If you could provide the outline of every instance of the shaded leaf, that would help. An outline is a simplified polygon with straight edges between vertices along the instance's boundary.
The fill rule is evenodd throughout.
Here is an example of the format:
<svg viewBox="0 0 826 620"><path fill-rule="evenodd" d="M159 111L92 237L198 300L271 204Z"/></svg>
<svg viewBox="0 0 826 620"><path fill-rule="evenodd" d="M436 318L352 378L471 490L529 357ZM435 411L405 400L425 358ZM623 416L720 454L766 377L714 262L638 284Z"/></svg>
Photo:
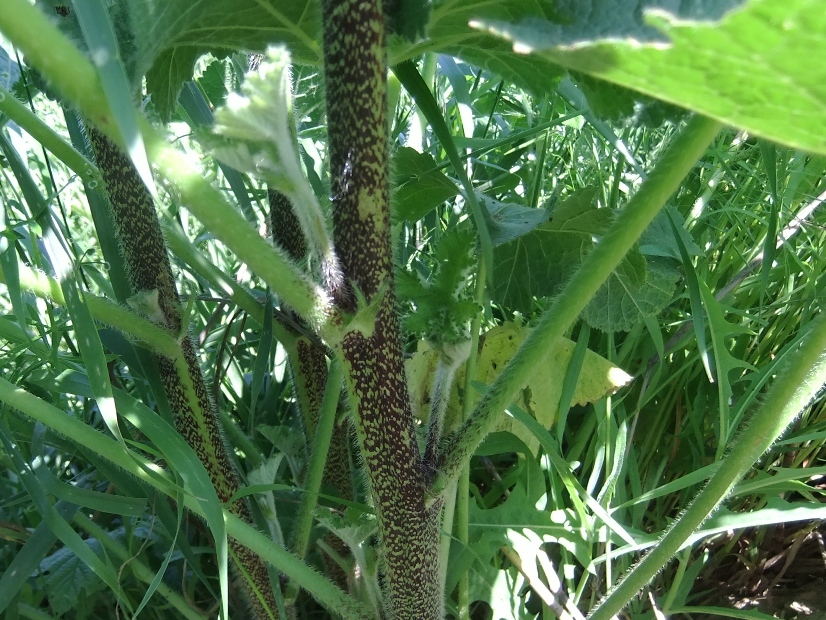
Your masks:
<svg viewBox="0 0 826 620"><path fill-rule="evenodd" d="M551 220L537 227L529 233L494 248L494 289L492 295L494 301L510 309L530 314L533 308L533 297L541 297L553 294L566 278L580 263L584 255L593 245L592 237L604 233L612 219L612 213L606 209L598 209L593 206L596 188L577 191L557 207Z"/></svg>
<svg viewBox="0 0 826 620"><path fill-rule="evenodd" d="M191 79L195 62L202 53L202 49L195 47L187 47L183 48L175 48L165 51L150 68L146 75L146 87L151 96L152 102L161 121L165 123L170 121L172 116L176 109L179 96L183 83Z"/></svg>
<svg viewBox="0 0 826 620"><path fill-rule="evenodd" d="M420 153L410 147L402 147L396 151L392 161L395 190L393 196L393 215L395 221L416 222L429 212L457 195L458 190L454 182L441 172L430 154Z"/></svg>
<svg viewBox="0 0 826 620"><path fill-rule="evenodd" d="M637 250L632 250L587 305L582 316L590 325L605 332L628 331L645 316L650 316L656 314L671 301L679 273L664 260L656 259L647 261Z"/></svg>
<svg viewBox="0 0 826 620"><path fill-rule="evenodd" d="M53 610L58 616L76 607L82 591L89 595L101 590L106 587L102 580L98 578L89 566L67 547L62 547L40 562L40 570L45 573L45 588L49 595L49 602ZM84 542L99 558L104 559L103 547L97 539L89 539Z"/></svg>
<svg viewBox="0 0 826 620"><path fill-rule="evenodd" d="M491 214L488 227L494 247L515 239L532 231L549 218L549 213L544 209L531 208L516 204L500 202L484 196L479 196L480 202L486 206Z"/></svg>

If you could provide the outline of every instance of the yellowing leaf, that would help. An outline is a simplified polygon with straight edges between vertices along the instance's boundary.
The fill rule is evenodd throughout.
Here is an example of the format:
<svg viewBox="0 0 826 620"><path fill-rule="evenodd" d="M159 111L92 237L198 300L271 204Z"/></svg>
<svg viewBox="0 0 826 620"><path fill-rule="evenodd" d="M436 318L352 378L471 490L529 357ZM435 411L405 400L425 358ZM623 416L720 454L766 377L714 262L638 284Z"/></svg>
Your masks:
<svg viewBox="0 0 826 620"><path fill-rule="evenodd" d="M557 419L562 386L575 346L573 341L562 337L548 353L545 364L537 368L533 376L514 403L532 415L546 428L551 427ZM530 333L530 328L512 323L507 323L490 330L483 336L477 366L476 381L491 385ZM572 404L585 405L611 394L631 380L631 376L594 352L587 351L573 396ZM421 343L418 351L407 363L407 371L414 411L421 420L429 418L430 390L438 359L438 353ZM464 379L464 369L460 368L455 377L444 427L449 430L455 426L460 417ZM535 454L540 444L527 430L503 414L493 431L510 431L525 442ZM475 389L469 396L475 405L481 395Z"/></svg>

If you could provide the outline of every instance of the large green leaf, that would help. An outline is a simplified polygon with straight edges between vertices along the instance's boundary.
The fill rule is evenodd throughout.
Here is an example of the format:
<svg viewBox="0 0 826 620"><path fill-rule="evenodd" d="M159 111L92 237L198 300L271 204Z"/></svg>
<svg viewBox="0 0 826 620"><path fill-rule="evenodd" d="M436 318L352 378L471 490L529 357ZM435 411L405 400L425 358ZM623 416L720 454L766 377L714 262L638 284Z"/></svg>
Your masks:
<svg viewBox="0 0 826 620"><path fill-rule="evenodd" d="M147 75L147 89L161 117L166 119L174 109L182 83L192 78L195 59L203 52L263 51L267 46L281 43L289 48L296 62L318 64L321 58L320 19L320 3L308 0L207 0L194 4L188 0L119 0L110 5L111 17L119 38L120 52L134 87L139 85L143 76ZM64 0L37 0L48 14L63 16L61 27L75 40L80 40L76 23Z"/></svg>
<svg viewBox="0 0 826 620"><path fill-rule="evenodd" d="M773 140L814 152L826 153L826 65L819 60L826 56L826 13L820 0L789 0L785 2L755 0L723 17L718 23L698 22L698 18L716 19L735 2L668 3L687 8L673 13L651 11L667 3L628 0L619 4L608 0L567 4L572 7L565 24L540 15L514 15L511 19L495 18L480 13L473 23L480 30L497 34L512 43L514 50L577 70L693 110ZM629 19L638 9L644 9L644 21Z"/></svg>
<svg viewBox="0 0 826 620"><path fill-rule="evenodd" d="M509 308L528 314L532 312L533 297L542 297L555 293L557 288L580 263L584 255L593 245L593 237L603 234L612 220L612 211L594 208L595 189L591 188L576 192L557 207L551 220L537 227L528 233L494 248L494 288L492 296L495 301Z"/></svg>

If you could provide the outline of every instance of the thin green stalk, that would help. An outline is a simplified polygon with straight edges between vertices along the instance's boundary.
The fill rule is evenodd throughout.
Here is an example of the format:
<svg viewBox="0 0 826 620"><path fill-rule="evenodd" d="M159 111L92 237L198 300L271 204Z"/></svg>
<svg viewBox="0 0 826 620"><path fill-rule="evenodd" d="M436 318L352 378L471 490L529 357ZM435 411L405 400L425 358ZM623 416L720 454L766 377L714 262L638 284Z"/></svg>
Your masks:
<svg viewBox="0 0 826 620"><path fill-rule="evenodd" d="M50 127L14 97L9 91L0 86L0 110L21 127L41 145L52 153L78 175L85 182L95 185L99 184L101 180L96 166L69 144Z"/></svg>
<svg viewBox="0 0 826 620"><path fill-rule="evenodd" d="M140 480L176 500L178 486L173 484L171 477L151 462L134 453L126 452L119 443L59 409L0 377L0 401L45 425L60 434L120 467ZM343 618L366 619L372 618L365 606L342 591L311 568L225 508L223 512L227 535L256 553L308 592L327 609L333 610ZM184 506L204 519L205 513L199 499L190 494L184 494Z"/></svg>
<svg viewBox="0 0 826 620"><path fill-rule="evenodd" d="M98 297L86 292L83 297L94 319L118 329L127 335L147 345L151 350L173 359L181 355L179 343L169 331L131 310L103 297ZM20 287L43 299L50 299L53 303L64 306L66 302L60 285L54 278L35 271L24 265L19 265ZM0 271L0 282L6 283L2 271Z"/></svg>
<svg viewBox="0 0 826 620"><path fill-rule="evenodd" d="M151 584L155 578L155 573L147 566L120 544L113 539L106 531L81 512L77 512L74 517L74 522L102 544L103 548L123 564L122 566L128 565L136 577L141 581L147 584ZM157 592L170 603L173 608L184 618L191 620L204 620L207 616L190 606L182 596L167 585L162 580L157 586Z"/></svg>
<svg viewBox="0 0 826 620"><path fill-rule="evenodd" d="M595 247L545 313L537 326L499 377L478 404L471 417L452 438L440 464L440 471L430 490L431 496L438 497L459 474L497 419L536 369L542 365L554 342L565 333L657 214L701 156L721 127L720 123L696 115L684 128L668 148L652 173L620 213L611 228Z"/></svg>
<svg viewBox="0 0 826 620"><path fill-rule="evenodd" d="M735 485L770 447L783 432L814 399L826 381L826 314L821 314L808 328L808 333L802 338L800 347L790 359L769 390L762 405L753 415L750 422L704 488L660 541L619 583L591 614L590 620L610 620L633 598L678 551L682 545L730 493Z"/></svg>
<svg viewBox="0 0 826 620"><path fill-rule="evenodd" d="M168 144L160 132L143 116L139 115L139 125L150 160L180 198L181 202L221 241L226 245L275 291L279 297L314 326L324 324L328 316L330 305L326 295L310 278L268 242L205 180L200 172L185 155ZM121 147L120 136L96 70L86 57L40 11L25 0L5 0L0 15L0 30L57 89L105 134Z"/></svg>
<svg viewBox="0 0 826 620"><path fill-rule="evenodd" d="M319 412L317 425L311 453L310 465L305 484L305 490L299 511L293 539L292 550L301 560L305 557L313 521L313 512L317 505L332 435L335 424L336 413L342 386L343 374L340 364L334 359L330 366L323 398Z"/></svg>
<svg viewBox="0 0 826 620"><path fill-rule="evenodd" d="M469 481L470 473L469 463L465 463L461 470L456 487L456 513L455 517L456 529L456 538L460 544L467 547L469 539L469 528L468 524L470 485ZM473 400L470 396L472 388L472 382L476 377L476 370L478 358L478 349L481 326L482 310L474 318L471 330L472 341L470 355L465 365L464 400L462 404L462 422L466 421L471 413L471 405ZM459 620L470 620L470 610L469 577L466 572L459 578L457 603ZM483 308L485 293L485 261L480 261L476 284L476 302Z"/></svg>

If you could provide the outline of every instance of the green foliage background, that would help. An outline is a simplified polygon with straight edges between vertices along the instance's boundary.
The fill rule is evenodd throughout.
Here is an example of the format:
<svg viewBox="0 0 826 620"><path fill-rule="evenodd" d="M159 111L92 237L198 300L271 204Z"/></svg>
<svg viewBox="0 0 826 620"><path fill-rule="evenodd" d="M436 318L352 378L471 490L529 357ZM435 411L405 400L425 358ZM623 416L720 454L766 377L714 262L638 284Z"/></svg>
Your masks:
<svg viewBox="0 0 826 620"><path fill-rule="evenodd" d="M692 111L728 124L567 334L576 344L565 370L537 368L533 380L552 382L561 395L558 409L531 427L529 383L503 429L487 438L470 461L468 507L453 530L444 524L447 613L455 617L546 618L566 607L588 613L638 554L655 544L718 466L779 370L796 352L821 307L824 235L820 206L826 168L826 17L815 0L683 3L671 14L657 1L569 3L432 1L425 31L390 37L390 66L413 59L450 133L450 146L406 89L400 87L391 110L393 223L400 307L409 357L426 345L443 356L508 322L535 325L645 180ZM162 351L170 336L109 301L127 298L104 200L75 118L36 73L12 54L16 24L0 20L0 100L2 191L0 358L3 379L0 458L9 472L0 479L0 608L23 617L101 617L142 606L154 617L213 617L218 606L244 610L239 594L221 578L221 507L197 458L170 428L167 407L142 342ZM298 520L311 453L297 409L282 340L284 314L266 315L269 280L239 257L222 227L202 224L170 185L159 184L160 212L201 359L237 461L262 514L270 541L255 539L274 565L309 592L293 598L299 617L320 617L340 600L301 565L278 555ZM109 83L145 98L145 112L197 160L198 171L232 206L234 214L262 229L268 217L263 179L215 162L204 139L213 114L244 81L248 52L283 43L292 54L293 116L306 185L326 210L329 191L321 76L320 12L316 2L123 0L110 8L121 51ZM651 584L652 600L623 599L631 616L712 612L731 592L719 576L745 541L768 539L769 527L822 520L821 447L826 431L821 404L811 406ZM321 493L306 563L322 571L327 532L348 544L362 576L346 600L358 613L379 614L380 552L374 542L375 516L366 493L359 486L351 499ZM596 354L635 378L616 394L577 403L576 387ZM493 246L486 294L479 298L478 222L469 214L475 198ZM66 439L62 415L118 438L120 446ZM114 122L125 138L144 131L131 108L116 110ZM753 565L774 551L767 542L738 553ZM420 377L411 386L423 411L429 406L430 383ZM143 458L165 460L173 478L154 477ZM94 333L103 345L90 366L85 340ZM485 386L456 379L454 399ZM82 29L62 24L71 42L85 49ZM128 475L101 457L119 450ZM21 101L56 132L41 132ZM50 16L66 4L49 0L38 4ZM177 508L161 498L160 486L178 498ZM46 426L20 413L51 415ZM183 504L209 519L204 522L179 509Z"/></svg>

